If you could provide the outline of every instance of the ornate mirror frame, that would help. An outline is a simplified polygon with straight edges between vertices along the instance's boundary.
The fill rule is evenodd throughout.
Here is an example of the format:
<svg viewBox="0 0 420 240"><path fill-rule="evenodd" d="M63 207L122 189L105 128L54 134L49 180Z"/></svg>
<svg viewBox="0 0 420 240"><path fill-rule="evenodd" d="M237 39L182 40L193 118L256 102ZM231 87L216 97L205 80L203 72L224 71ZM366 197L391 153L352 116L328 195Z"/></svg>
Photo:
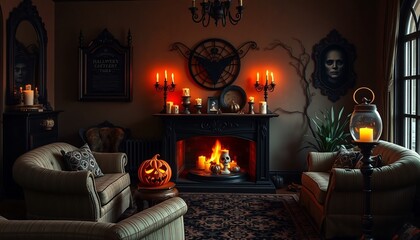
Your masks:
<svg viewBox="0 0 420 240"><path fill-rule="evenodd" d="M24 0L15 8L14 8L6 22L7 46L7 72L6 95L6 105L16 105L20 103L19 95L18 94L20 85L15 81L16 73L15 74L16 61L23 56L25 60L29 61L31 81L30 82L33 88L37 88L39 95L38 99L40 104L44 105L47 110L50 110L47 98L46 64L47 36L45 26L36 8L32 3L31 0ZM17 39L18 28L20 27L22 22L27 22L32 26L34 31L36 34L36 43L26 45Z"/></svg>

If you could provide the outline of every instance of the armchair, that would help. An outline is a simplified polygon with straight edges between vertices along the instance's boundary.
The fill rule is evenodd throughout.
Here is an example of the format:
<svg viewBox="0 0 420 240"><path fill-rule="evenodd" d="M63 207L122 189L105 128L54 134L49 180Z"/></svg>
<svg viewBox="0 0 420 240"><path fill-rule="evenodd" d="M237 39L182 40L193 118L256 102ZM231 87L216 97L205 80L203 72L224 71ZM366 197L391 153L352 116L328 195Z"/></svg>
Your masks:
<svg viewBox="0 0 420 240"><path fill-rule="evenodd" d="M125 172L124 168L127 163L127 158L125 153L100 153L92 152L104 175L100 177L95 178L92 172L88 171L69 171L65 170L65 165L61 150L68 152L78 149L68 143L57 142L34 149L20 156L15 162L13 168L13 176L17 184L22 187L24 195L28 219L51 219L84 220L103 222L115 222L120 216L132 203L132 199L129 174Z"/></svg>
<svg viewBox="0 0 420 240"><path fill-rule="evenodd" d="M8 220L0 216L0 239L5 240L25 240L48 239L73 240L111 239L118 240L154 240L158 239L173 240L181 240L185 239L185 235L183 217L187 211L187 205L181 198L177 197L166 200L159 204L135 214L117 223L108 223L85 221L51 220Z"/></svg>
<svg viewBox="0 0 420 240"><path fill-rule="evenodd" d="M360 237L362 233L361 228L361 217L363 213L363 177L359 169L332 168L337 152L310 152L307 159L308 163L308 170L302 174L302 189L300 195L300 204L311 216L319 230L326 239ZM391 239L393 234L400 228L405 221L411 220L416 202L416 191L419 192L420 180L420 156L416 152L386 141L379 141L378 145L373 149L373 155L381 155L384 166L374 169L372 176L371 212L373 217L373 237L380 239Z"/></svg>

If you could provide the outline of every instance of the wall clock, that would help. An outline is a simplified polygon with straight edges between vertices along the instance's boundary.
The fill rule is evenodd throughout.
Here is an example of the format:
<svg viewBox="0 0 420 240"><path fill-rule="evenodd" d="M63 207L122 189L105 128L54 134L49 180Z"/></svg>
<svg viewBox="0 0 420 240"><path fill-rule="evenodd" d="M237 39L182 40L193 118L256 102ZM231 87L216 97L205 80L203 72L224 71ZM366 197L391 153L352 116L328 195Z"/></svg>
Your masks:
<svg viewBox="0 0 420 240"><path fill-rule="evenodd" d="M195 48L191 50L188 62L188 66L190 74L195 82L206 89L213 90L219 90L233 83L236 79L240 70L240 57L238 52L235 47L228 42L221 39L214 38L210 39L207 39L197 44Z"/></svg>

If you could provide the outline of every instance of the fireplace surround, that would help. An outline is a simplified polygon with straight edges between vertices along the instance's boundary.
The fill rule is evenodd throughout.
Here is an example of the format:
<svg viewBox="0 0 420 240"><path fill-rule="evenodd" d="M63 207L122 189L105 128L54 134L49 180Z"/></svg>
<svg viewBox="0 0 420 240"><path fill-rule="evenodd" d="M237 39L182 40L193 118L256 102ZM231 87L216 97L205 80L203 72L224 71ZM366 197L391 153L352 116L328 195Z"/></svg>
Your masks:
<svg viewBox="0 0 420 240"><path fill-rule="evenodd" d="M165 159L170 165L172 169L172 180L181 191L192 191L196 192L200 191L219 192L248 192L271 193L275 193L275 188L269 177L269 127L270 119L279 116L276 114L155 114L154 116L158 117L162 120L164 131L162 150L162 159ZM225 146L229 147L232 159L237 160L237 164L241 166L241 172L230 175L197 174L196 167L196 163L197 157L205 152L211 151L213 144L217 139Z"/></svg>

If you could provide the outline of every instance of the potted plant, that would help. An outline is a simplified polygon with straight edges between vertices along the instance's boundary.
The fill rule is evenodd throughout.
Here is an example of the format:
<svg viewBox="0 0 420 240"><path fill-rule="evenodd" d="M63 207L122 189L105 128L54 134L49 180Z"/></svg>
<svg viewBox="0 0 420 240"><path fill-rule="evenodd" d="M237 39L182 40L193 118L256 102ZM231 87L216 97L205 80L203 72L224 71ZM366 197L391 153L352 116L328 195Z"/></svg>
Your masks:
<svg viewBox="0 0 420 240"><path fill-rule="evenodd" d="M350 118L350 114L344 117L343 118L344 107L342 107L336 116L333 105L330 110L320 111L321 115L319 116L315 114L315 118L309 118L315 127L315 129L310 126L312 137L315 141L308 141L309 147L315 149L320 152L330 152L337 151L342 144L347 147L351 145L349 141L350 134L348 130L348 126Z"/></svg>

